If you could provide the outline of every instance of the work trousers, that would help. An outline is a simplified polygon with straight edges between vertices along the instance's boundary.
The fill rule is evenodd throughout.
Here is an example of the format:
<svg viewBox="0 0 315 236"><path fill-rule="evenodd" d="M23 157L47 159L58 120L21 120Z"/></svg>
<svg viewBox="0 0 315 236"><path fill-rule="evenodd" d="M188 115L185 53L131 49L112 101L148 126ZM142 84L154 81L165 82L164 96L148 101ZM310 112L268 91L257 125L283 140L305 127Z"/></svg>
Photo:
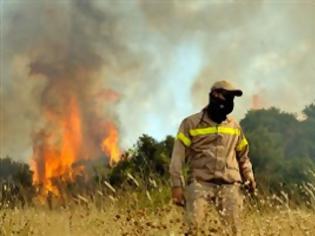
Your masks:
<svg viewBox="0 0 315 236"><path fill-rule="evenodd" d="M203 225L205 221L205 217L209 204L214 204L214 205L222 219L225 231L229 234L236 235L241 235L241 224L240 220L241 212L243 205L243 195L240 188L240 184L217 184L205 182L200 182L194 181L185 187L186 209L186 219L188 224L193 232L199 232Z"/></svg>

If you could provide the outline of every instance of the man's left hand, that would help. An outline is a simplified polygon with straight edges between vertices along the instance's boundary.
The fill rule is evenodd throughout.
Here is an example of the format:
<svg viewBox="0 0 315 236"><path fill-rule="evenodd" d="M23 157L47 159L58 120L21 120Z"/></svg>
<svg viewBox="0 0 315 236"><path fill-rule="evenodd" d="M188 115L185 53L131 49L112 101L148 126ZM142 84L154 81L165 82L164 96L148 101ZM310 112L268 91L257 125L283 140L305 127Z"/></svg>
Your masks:
<svg viewBox="0 0 315 236"><path fill-rule="evenodd" d="M250 178L245 181L245 186L249 191L251 193L255 193L257 185L255 180L252 178Z"/></svg>

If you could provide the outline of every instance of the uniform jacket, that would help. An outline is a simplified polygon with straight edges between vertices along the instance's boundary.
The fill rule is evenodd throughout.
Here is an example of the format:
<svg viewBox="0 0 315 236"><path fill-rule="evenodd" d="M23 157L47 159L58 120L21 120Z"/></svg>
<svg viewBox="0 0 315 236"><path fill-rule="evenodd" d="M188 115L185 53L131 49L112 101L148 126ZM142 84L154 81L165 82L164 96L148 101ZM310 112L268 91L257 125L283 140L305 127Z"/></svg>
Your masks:
<svg viewBox="0 0 315 236"><path fill-rule="evenodd" d="M218 180L228 183L242 182L250 178L254 179L251 162L248 156L249 149L249 145L239 124L232 118L228 118L220 124L216 123L209 118L205 109L200 112L190 116L183 120L179 128L173 150L170 166L171 183L173 187L183 185L182 171L185 161L189 167L188 175L188 179L191 180L205 181Z"/></svg>

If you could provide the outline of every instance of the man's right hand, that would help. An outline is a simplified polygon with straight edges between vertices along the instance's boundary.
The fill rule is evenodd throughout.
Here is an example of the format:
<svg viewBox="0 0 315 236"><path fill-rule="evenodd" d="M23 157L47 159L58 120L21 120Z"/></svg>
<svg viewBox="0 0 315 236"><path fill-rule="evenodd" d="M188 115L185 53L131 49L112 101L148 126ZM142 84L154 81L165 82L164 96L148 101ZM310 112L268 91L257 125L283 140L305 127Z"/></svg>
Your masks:
<svg viewBox="0 0 315 236"><path fill-rule="evenodd" d="M180 206L184 207L185 205L185 201L183 188L181 187L173 187L172 190L172 197L173 203L179 206Z"/></svg>

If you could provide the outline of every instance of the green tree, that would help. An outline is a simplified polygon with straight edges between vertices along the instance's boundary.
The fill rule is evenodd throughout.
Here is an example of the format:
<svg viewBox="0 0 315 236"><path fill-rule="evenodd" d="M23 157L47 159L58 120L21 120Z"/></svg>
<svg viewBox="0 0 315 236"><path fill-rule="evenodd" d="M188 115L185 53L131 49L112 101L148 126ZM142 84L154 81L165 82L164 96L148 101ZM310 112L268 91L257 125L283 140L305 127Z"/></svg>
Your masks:
<svg viewBox="0 0 315 236"><path fill-rule="evenodd" d="M25 163L14 161L8 157L0 159L0 177L1 197L0 202L4 205L13 206L20 202L23 206L26 202L30 202L32 198L34 193L34 189L32 183L32 173L29 168L29 166Z"/></svg>
<svg viewBox="0 0 315 236"><path fill-rule="evenodd" d="M304 112L307 116L306 121L299 121L293 114L282 112L278 109L274 108L249 111L245 118L240 122L250 142L250 154L258 182L270 191L279 190L280 183L286 186L291 186L305 182L310 181L309 175L307 174L308 170L314 168L315 124L313 118L315 114L314 104L305 108Z"/></svg>
<svg viewBox="0 0 315 236"><path fill-rule="evenodd" d="M109 178L110 182L114 185L118 185L125 184L130 182L130 177L128 180L128 174L134 177L145 186L149 188L152 183L152 180L163 182L168 180L168 168L171 154L174 142L174 138L168 135L163 141L159 142L153 138L147 135L142 135L137 142L134 148L127 154L125 158L114 167L109 174Z"/></svg>

